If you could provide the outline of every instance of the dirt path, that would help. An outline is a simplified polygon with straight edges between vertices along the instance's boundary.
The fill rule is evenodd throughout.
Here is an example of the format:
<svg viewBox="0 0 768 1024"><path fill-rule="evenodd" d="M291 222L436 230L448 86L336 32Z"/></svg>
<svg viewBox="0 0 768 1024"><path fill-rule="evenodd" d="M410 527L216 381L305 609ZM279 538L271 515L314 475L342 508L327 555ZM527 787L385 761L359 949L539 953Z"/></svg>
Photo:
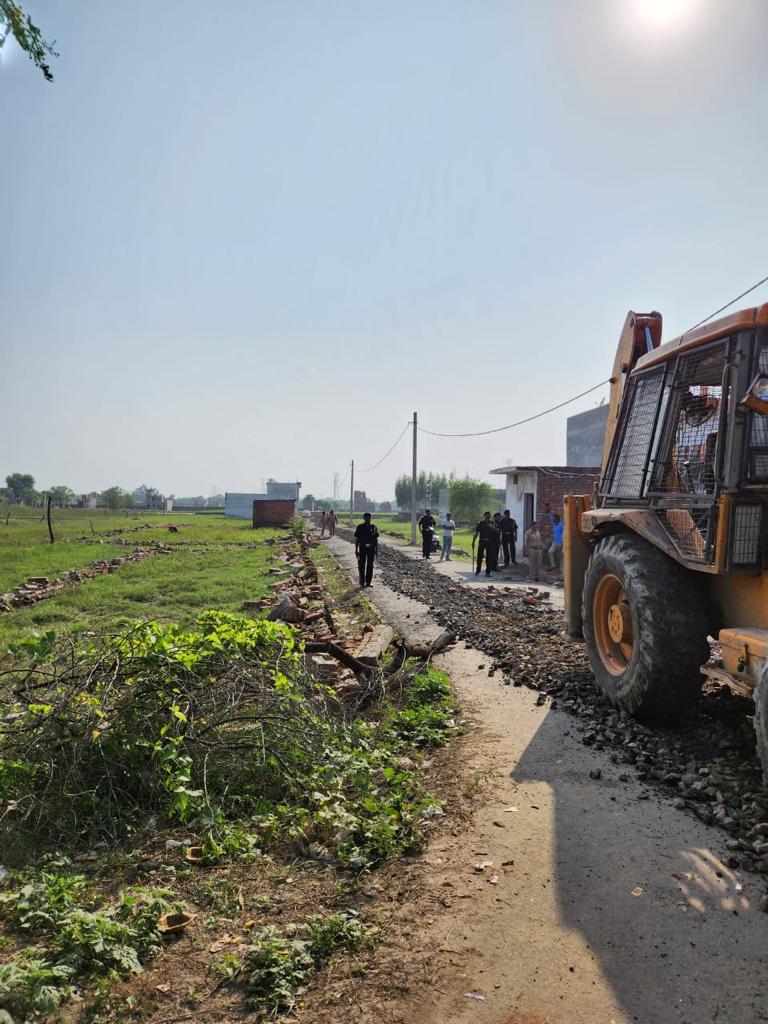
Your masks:
<svg viewBox="0 0 768 1024"><path fill-rule="evenodd" d="M684 814L615 764L608 751L582 745L576 719L546 706L541 696L531 690L500 685L497 677L488 677L489 657L460 646L439 659L453 678L458 696L474 726L469 759L482 798L469 828L435 842L424 859L424 895L434 913L413 923L412 947L434 949L429 984L414 979L411 1001L398 1019L411 1024L631 1024L754 1024L768 1020L765 952L768 947L768 917L756 907L763 886L760 876L727 869L724 833ZM367 595L387 619L405 634L435 635L440 629L426 606L394 592L377 580ZM355 566L350 545L337 537L328 544L354 578Z"/></svg>

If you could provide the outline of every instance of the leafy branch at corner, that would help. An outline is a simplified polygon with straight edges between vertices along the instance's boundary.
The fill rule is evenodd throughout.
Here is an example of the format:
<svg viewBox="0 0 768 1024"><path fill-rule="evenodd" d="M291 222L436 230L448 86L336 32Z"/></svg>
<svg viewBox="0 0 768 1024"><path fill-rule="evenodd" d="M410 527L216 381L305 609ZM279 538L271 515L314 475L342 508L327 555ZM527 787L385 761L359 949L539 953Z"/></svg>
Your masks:
<svg viewBox="0 0 768 1024"><path fill-rule="evenodd" d="M60 56L55 50L53 42L47 42L43 37L40 30L24 12L20 6L12 0L0 0L0 49L5 44L9 34L13 36L21 48L41 71L47 81L53 81L53 75L48 62L49 58Z"/></svg>

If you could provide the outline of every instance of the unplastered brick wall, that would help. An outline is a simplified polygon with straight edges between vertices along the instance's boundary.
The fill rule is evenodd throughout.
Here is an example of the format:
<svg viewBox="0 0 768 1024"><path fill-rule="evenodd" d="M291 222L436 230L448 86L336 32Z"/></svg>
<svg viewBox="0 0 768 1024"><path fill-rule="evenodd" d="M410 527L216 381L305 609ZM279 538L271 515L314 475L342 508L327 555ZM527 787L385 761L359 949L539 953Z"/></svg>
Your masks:
<svg viewBox="0 0 768 1024"><path fill-rule="evenodd" d="M274 500L253 501L253 526L281 526L286 524L294 514L295 504L293 500L272 499Z"/></svg>
<svg viewBox="0 0 768 1024"><path fill-rule="evenodd" d="M536 517L546 534L551 533L544 519L547 503L551 512L562 516L565 495L591 495L595 483L599 478L599 468L590 468L578 469L566 467L546 467L538 470L537 475Z"/></svg>

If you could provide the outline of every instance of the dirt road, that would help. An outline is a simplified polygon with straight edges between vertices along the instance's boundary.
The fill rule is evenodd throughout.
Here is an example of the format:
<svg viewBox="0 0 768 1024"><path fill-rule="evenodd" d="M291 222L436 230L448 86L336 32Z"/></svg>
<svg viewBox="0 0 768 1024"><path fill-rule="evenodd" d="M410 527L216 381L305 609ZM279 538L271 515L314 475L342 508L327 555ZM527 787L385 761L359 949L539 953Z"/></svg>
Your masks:
<svg viewBox="0 0 768 1024"><path fill-rule="evenodd" d="M413 924L412 948L432 950L430 981L412 980L419 995L397 1019L413 1024L630 1024L755 1024L768 1019L765 953L768 948L768 916L756 906L764 888L761 876L727 868L726 833L678 811L669 799L650 789L605 749L584 745L577 718L551 708L535 690L501 685L498 675L488 676L488 656L460 645L439 660L454 681L457 695L474 728L468 751L481 800L469 828L433 843L424 860L424 891L432 913ZM377 579L368 594L384 616L406 635L432 636L441 630L428 606L396 592ZM328 544L354 577L355 568L351 545L337 537Z"/></svg>

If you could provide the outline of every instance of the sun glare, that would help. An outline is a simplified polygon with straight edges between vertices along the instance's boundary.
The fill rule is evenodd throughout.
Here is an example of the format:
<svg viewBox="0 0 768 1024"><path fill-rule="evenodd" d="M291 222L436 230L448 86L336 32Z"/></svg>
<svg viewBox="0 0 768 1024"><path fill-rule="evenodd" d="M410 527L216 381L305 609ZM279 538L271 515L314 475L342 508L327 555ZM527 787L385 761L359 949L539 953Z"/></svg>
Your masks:
<svg viewBox="0 0 768 1024"><path fill-rule="evenodd" d="M636 37L643 37L661 44L674 41L702 27L702 23L706 18L708 3L704 0L622 0L624 20L629 31Z"/></svg>

